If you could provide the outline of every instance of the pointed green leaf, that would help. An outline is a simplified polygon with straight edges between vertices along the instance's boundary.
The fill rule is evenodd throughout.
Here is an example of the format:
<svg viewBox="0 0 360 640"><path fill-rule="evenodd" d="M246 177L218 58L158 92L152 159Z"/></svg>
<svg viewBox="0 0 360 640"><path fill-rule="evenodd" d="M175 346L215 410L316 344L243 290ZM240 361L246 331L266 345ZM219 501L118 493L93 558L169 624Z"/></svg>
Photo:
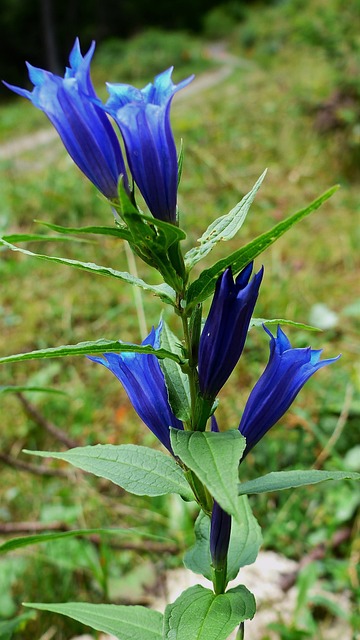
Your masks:
<svg viewBox="0 0 360 640"><path fill-rule="evenodd" d="M251 510L248 499L239 501L237 509L240 516L241 512L241 523L233 519L232 523L227 566L227 581L235 579L241 567L251 564L255 561L262 542L261 530ZM193 547L185 554L184 563L186 567L196 573L200 573L209 580L212 580L211 558L209 545L210 543L210 518L201 511L195 523L195 533L196 541Z"/></svg>
<svg viewBox="0 0 360 640"><path fill-rule="evenodd" d="M230 590L224 594L216 595L211 591L199 585L195 585L182 593L176 601L166 607L164 625L164 640L227 640L231 633L239 623L254 616L256 606L254 597L243 585Z"/></svg>
<svg viewBox="0 0 360 640"><path fill-rule="evenodd" d="M317 209L328 199L329 199L339 187L335 186L316 199L307 207L299 211L276 225L269 231L262 234L246 245L216 263L211 267L203 271L197 280L191 284L188 291L187 302L190 311L195 304L203 301L213 293L217 279L222 272L231 265L234 275L242 269L252 260L254 259L264 251L295 224Z"/></svg>
<svg viewBox="0 0 360 640"><path fill-rule="evenodd" d="M64 242L68 242L72 239L69 238L56 236L55 235L37 234L33 233L33 234L8 234L3 236L3 240L9 243L20 242L48 241ZM85 240L78 238L77 241L80 242L86 242Z"/></svg>
<svg viewBox="0 0 360 640"><path fill-rule="evenodd" d="M52 393L66 395L66 392L62 391L63 390L47 387L34 386L18 385L10 385L6 386L4 385L0 385L0 393L10 393L31 392L48 393Z"/></svg>
<svg viewBox="0 0 360 640"><path fill-rule="evenodd" d="M158 612L139 605L130 606L120 605L97 604L69 602L70 603L24 603L24 606L30 607L39 610L48 611L67 616L84 624L96 630L111 634L120 640L162 640L162 635L163 615Z"/></svg>
<svg viewBox="0 0 360 640"><path fill-rule="evenodd" d="M126 272L121 272L108 267L101 266L94 263L86 263L75 260L35 253L25 249L20 248L0 238L0 243L13 251L43 260L66 265L85 271L95 273L99 275L114 277L130 284L135 285L151 292L160 297L166 303L175 305L175 292L167 284L157 285L149 285L141 279L137 278Z"/></svg>
<svg viewBox="0 0 360 640"><path fill-rule="evenodd" d="M109 353L117 353L130 352L148 354L154 354L158 359L169 358L177 362L181 362L179 356L163 348L155 349L150 345L137 345L102 339L95 341L83 342L73 345L63 345L56 347L52 347L20 354L11 355L0 358L0 363L13 362L28 360L81 355L89 355Z"/></svg>
<svg viewBox="0 0 360 640"><path fill-rule="evenodd" d="M143 213L134 205L124 187L123 180L120 180L119 184L120 212L123 218L127 223L135 241L137 240L136 234L139 233L139 240L145 239L147 243L150 237L155 238L157 233L160 237L162 233L163 245L167 250L173 243L186 239L186 233L176 225L161 220L151 215L147 215Z"/></svg>
<svg viewBox="0 0 360 640"><path fill-rule="evenodd" d="M190 420L189 380L187 375L183 372L178 364L173 360L167 359L163 359L160 364L164 374L169 396L169 401L174 413L180 420L185 421ZM183 355L181 345L178 339L170 329L166 322L163 322L163 328L161 334L161 346L168 351L176 354L181 358Z"/></svg>
<svg viewBox="0 0 360 640"><path fill-rule="evenodd" d="M287 489L310 485L329 480L340 480L345 479L356 480L360 480L360 473L352 472L317 470L294 470L290 471L273 472L257 478L253 480L239 484L239 495L245 495L256 494Z"/></svg>
<svg viewBox="0 0 360 640"><path fill-rule="evenodd" d="M258 318L252 317L249 325L249 329L256 327L264 325L262 324L269 325L276 325L289 326L293 326L299 329L317 332L322 331L320 328L294 321L281 318L279 319L272 319Z"/></svg>
<svg viewBox="0 0 360 640"><path fill-rule="evenodd" d="M112 236L127 240L131 240L131 233L125 227L115 226L107 227L109 226L96 226L74 227L67 227L38 220L36 222L52 230L62 234L74 235L75 234L88 234ZM10 242L14 242L6 237L5 237Z"/></svg>
<svg viewBox="0 0 360 640"><path fill-rule="evenodd" d="M244 222L248 212L257 192L261 185L266 175L266 169L249 192L227 215L222 216L210 224L208 228L198 240L199 246L192 248L185 256L185 263L188 270L192 269L194 265L207 255L215 247L218 242L231 240L239 230Z"/></svg>
<svg viewBox="0 0 360 640"><path fill-rule="evenodd" d="M170 493L178 493L190 501L194 498L182 471L173 458L159 451L154 450L147 447L128 444L130 445L101 445L78 447L62 452L24 451L29 454L65 460L76 467L100 477L107 479L131 493L138 495L158 496Z"/></svg>
<svg viewBox="0 0 360 640"><path fill-rule="evenodd" d="M119 183L119 195L120 203L119 210L122 218L127 224L132 236L131 245L136 254L145 262L160 272L165 282L177 292L181 292L184 286L183 282L186 276L182 255L179 260L179 241L185 238L186 234L175 225L144 214L137 209L124 188L123 181Z"/></svg>
<svg viewBox="0 0 360 640"><path fill-rule="evenodd" d="M97 529L82 529L66 531L60 531L23 536L11 539L0 545L0 555L25 547L46 542L53 541L64 538L80 537L84 537L92 535L107 536L115 536L132 537L130 538L139 537L161 541L169 541L168 538L157 536L136 530L130 529L107 529L99 528Z"/></svg>
<svg viewBox="0 0 360 640"><path fill-rule="evenodd" d="M238 465L246 445L245 439L238 430L233 430L219 433L211 432L193 432L171 429L171 443L175 454L184 462L186 466L194 472L200 480L208 489L215 499L227 513L232 514L239 523L242 515L238 496Z"/></svg>
<svg viewBox="0 0 360 640"><path fill-rule="evenodd" d="M139 212L138 214L147 224L155 229L160 238L164 240L164 245L167 249L176 242L184 240L187 237L185 231L181 228L174 224L164 221L158 219Z"/></svg>

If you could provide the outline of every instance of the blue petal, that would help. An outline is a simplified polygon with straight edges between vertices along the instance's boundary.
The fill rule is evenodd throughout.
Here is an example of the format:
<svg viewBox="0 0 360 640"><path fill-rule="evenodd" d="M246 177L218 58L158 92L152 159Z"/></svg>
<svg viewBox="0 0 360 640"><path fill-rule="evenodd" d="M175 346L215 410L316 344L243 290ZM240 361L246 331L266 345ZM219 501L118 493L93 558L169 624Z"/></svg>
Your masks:
<svg viewBox="0 0 360 640"><path fill-rule="evenodd" d="M228 552L230 539L232 519L230 515L224 511L218 503L214 501L211 518L210 535L210 551L212 560L212 564L215 569L223 568Z"/></svg>
<svg viewBox="0 0 360 640"><path fill-rule="evenodd" d="M201 393L205 396L213 399L223 386L238 362L244 346L252 314L257 300L259 289L263 275L263 268L249 281L253 265L251 262L238 276L234 282L231 269L227 269L218 279L212 304L200 338L199 355L199 381Z"/></svg>
<svg viewBox="0 0 360 640"><path fill-rule="evenodd" d="M170 407L165 379L157 358L153 355L129 352L121 353L105 353L103 357L89 356L89 359L104 365L118 378L123 385L135 410L143 421L168 450L172 453L169 426L179 429L183 429L183 425L176 417ZM162 327L161 322L157 329L153 328L148 337L143 341L142 345L150 345L156 348L160 348L160 336Z"/></svg>
<svg viewBox="0 0 360 640"><path fill-rule="evenodd" d="M117 186L120 175L126 176L125 166L117 136L102 108L94 103L96 96L90 77L90 65L95 46L94 41L85 57L82 56L78 38L70 54L70 65L63 78L28 64L29 77L34 85L32 92L7 84L8 87L20 95L29 99L38 108L43 110L57 130L69 154L82 171L107 198L114 199L118 197Z"/></svg>
<svg viewBox="0 0 360 640"><path fill-rule="evenodd" d="M115 120L118 125L124 140L129 167L133 177L151 212L156 218L174 223L176 222L176 208L178 173L176 149L170 123L170 107L172 98L176 92L191 81L192 77L176 85L171 80L172 67L156 77L153 83L140 90L130 85L107 83L110 96L104 108Z"/></svg>
<svg viewBox="0 0 360 640"><path fill-rule="evenodd" d="M270 338L270 355L268 363L263 373L251 392L244 411L239 427L240 432L246 437L247 443L243 458L267 432L284 414L290 406L301 389L309 378L319 369L336 361L341 356L320 361L321 350L313 350L309 348L292 348L290 342L279 326L277 330L277 337L275 338L268 329L264 327Z"/></svg>

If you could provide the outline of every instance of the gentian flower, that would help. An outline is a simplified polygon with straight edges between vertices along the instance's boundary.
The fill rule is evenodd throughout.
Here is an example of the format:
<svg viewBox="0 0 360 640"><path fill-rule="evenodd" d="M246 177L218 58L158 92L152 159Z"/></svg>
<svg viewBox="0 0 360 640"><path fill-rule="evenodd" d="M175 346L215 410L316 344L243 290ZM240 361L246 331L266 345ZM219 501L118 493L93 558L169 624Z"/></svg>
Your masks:
<svg viewBox="0 0 360 640"><path fill-rule="evenodd" d="M210 550L213 568L218 569L224 567L227 557L230 539L232 519L230 515L222 509L218 503L214 500L211 518L210 531ZM215 433L219 431L216 419L213 414L211 417L211 431Z"/></svg>
<svg viewBox="0 0 360 640"><path fill-rule="evenodd" d="M77 38L69 57L70 67L66 69L64 78L27 63L30 79L34 85L32 92L6 83L3 83L16 93L30 100L34 105L45 113L58 132L67 151L79 168L108 199L116 199L118 194L117 187L120 174L124 176L125 186L128 187L124 162L119 142L114 130L102 108L93 102L97 97L90 78L90 65L95 46L94 41L84 58L80 50L79 40Z"/></svg>
<svg viewBox="0 0 360 640"><path fill-rule="evenodd" d="M221 508L222 507L214 500L211 518L210 531L210 551L212 560L212 564L215 569L218 569L224 567L227 557L229 546L231 531L231 516Z"/></svg>
<svg viewBox="0 0 360 640"><path fill-rule="evenodd" d="M89 356L89 359L104 365L118 378L123 385L135 410L143 421L166 448L172 453L169 427L183 429L182 422L176 418L169 404L168 393L163 372L155 355L129 352L121 353L105 353L103 357ZM155 349L160 347L160 338L162 326L161 322L157 329L152 329L149 335L141 344L145 345L152 345Z"/></svg>
<svg viewBox="0 0 360 640"><path fill-rule="evenodd" d="M301 389L309 378L319 369L337 360L340 356L320 361L321 350L314 350L310 348L292 348L291 344L279 325L276 338L264 325L265 330L270 337L270 356L266 368L251 392L245 407L239 427L240 432L245 437L247 442L243 457L248 453L267 432L284 414L290 406Z"/></svg>
<svg viewBox="0 0 360 640"><path fill-rule="evenodd" d="M258 295L259 289L263 275L263 268L249 281L253 266L252 262L240 272L234 282L230 267L218 279L212 304L200 338L199 353L199 381L201 394L213 400L229 377L239 359L243 349L247 334L249 325Z"/></svg>
<svg viewBox="0 0 360 640"><path fill-rule="evenodd" d="M154 217L172 223L176 222L177 185L178 179L177 155L173 135L170 124L170 108L172 99L175 93L184 87L192 80L192 76L175 85L171 79L172 67L156 77L154 82L139 90L130 85L122 84L107 84L110 96L104 108L114 119L119 127L124 140L128 162L132 175L150 210Z"/></svg>

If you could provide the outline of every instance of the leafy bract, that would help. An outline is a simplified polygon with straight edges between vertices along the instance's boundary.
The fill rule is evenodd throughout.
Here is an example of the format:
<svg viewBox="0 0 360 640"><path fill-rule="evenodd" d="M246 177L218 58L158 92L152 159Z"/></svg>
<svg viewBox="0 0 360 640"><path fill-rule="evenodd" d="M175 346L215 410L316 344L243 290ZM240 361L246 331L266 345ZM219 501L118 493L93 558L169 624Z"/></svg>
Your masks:
<svg viewBox="0 0 360 640"><path fill-rule="evenodd" d="M227 640L230 634L239 623L254 616L256 607L254 597L243 585L234 588L223 594L215 595L214 592L199 585L195 585L182 593L175 602L167 606L165 610L164 631L164 640Z"/></svg>
<svg viewBox="0 0 360 640"><path fill-rule="evenodd" d="M188 313L190 313L193 307L198 303L203 301L213 293L219 275L225 271L225 269L231 266L234 274L238 273L242 269L272 244L295 224L320 207L325 201L331 197L338 187L334 186L314 201L307 207L288 217L283 221L274 226L271 230L262 234L243 247L230 254L202 272L198 279L191 284L188 291L187 299Z"/></svg>
<svg viewBox="0 0 360 640"><path fill-rule="evenodd" d="M67 616L84 624L96 630L111 634L120 640L162 640L162 635L163 615L156 611L139 605L129 606L122 605L79 603L74 602L67 603L24 603L25 606L40 610L56 613Z"/></svg>
<svg viewBox="0 0 360 640"><path fill-rule="evenodd" d="M320 328L294 321L281 318L269 319L252 317L249 326L249 331L252 327L256 327L264 325L272 325L293 326L299 329L317 332L322 330Z"/></svg>
<svg viewBox="0 0 360 640"><path fill-rule="evenodd" d="M151 292L158 296L165 302L172 305L175 304L175 293L171 287L167 284L155 285L151 285L127 272L118 271L111 268L102 266L89 262L83 262L76 260L35 253L25 249L16 246L8 242L0 237L0 243L12 250L41 260L53 262L66 265L78 269L100 275L113 277Z"/></svg>
<svg viewBox="0 0 360 640"><path fill-rule="evenodd" d="M150 345L136 345L114 341L101 339L96 341L83 342L73 345L64 345L37 350L20 354L16 354L0 358L0 363L11 362L16 362L24 360L42 359L47 358L70 356L110 353L135 352L135 353L152 354L160 359L165 358L169 358L177 362L181 362L179 356L163 348L155 349Z"/></svg>
<svg viewBox="0 0 360 640"><path fill-rule="evenodd" d="M24 451L30 454L64 460L78 468L108 480L130 492L136 495L158 496L170 493L177 493L189 500L193 499L193 495L182 471L173 458L161 452L143 446L133 445L98 445L93 446L77 447L64 452Z"/></svg>
<svg viewBox="0 0 360 640"><path fill-rule="evenodd" d="M43 221L36 220L38 223L48 228L61 234L74 235L80 234L103 235L116 237L121 239L130 240L131 238L131 233L125 227L117 226L107 227L109 226L96 226L74 227L67 227Z"/></svg>
<svg viewBox="0 0 360 640"><path fill-rule="evenodd" d="M185 272L183 261L180 257L179 242L186 237L185 232L177 226L144 214L137 209L124 188L122 179L119 185L119 194L120 204L118 208L132 236L130 243L133 249L142 260L159 271L162 275L166 283L179 292L183 291Z"/></svg>
<svg viewBox="0 0 360 640"><path fill-rule="evenodd" d="M237 508L239 515L242 514L240 522L233 520L232 524L227 563L227 581L233 580L238 574L240 567L251 564L255 561L262 542L261 530L252 512L246 496L242 496L243 500L239 501ZM184 563L187 568L195 572L201 574L208 579L212 580L211 558L209 545L210 541L210 518L201 511L195 523L195 533L196 541L193 547L188 550L184 557Z"/></svg>
<svg viewBox="0 0 360 640"><path fill-rule="evenodd" d="M30 392L49 393L53 393L58 394L65 395L65 392L59 389L48 387L35 386L25 385L0 385L0 394L5 393L17 393Z"/></svg>
<svg viewBox="0 0 360 640"><path fill-rule="evenodd" d="M80 537L84 537L93 535L106 536L121 536L134 538L135 537L141 537L164 541L170 539L141 532L137 530L129 529L108 529L99 528L95 529L77 529L65 531L56 531L26 536L21 536L11 539L0 545L0 555L19 549L24 547L65 538Z"/></svg>
<svg viewBox="0 0 360 640"><path fill-rule="evenodd" d="M265 475L243 483L239 484L239 495L245 495L256 494L287 489L310 485L329 480L340 480L345 479L356 480L360 480L360 473L336 471L318 470L297 470L274 472Z"/></svg>
<svg viewBox="0 0 360 640"><path fill-rule="evenodd" d="M36 233L28 234L15 233L13 234L7 234L3 236L3 240L9 243L20 242L40 242L44 241L49 242L69 242L70 240L80 242L87 242L86 240L78 238L74 239L65 237L43 234L34 234Z"/></svg>
<svg viewBox="0 0 360 640"><path fill-rule="evenodd" d="M238 430L231 430L224 432L193 432L171 429L171 442L174 452L207 488L215 499L226 512L234 516L237 521L241 524L242 511L238 497L238 465L246 445L245 439Z"/></svg>
<svg viewBox="0 0 360 640"><path fill-rule="evenodd" d="M202 259L221 241L227 241L233 238L239 230L244 222L248 212L257 192L261 185L266 175L266 169L248 194L227 214L213 221L198 241L199 245L191 249L185 256L185 263L188 270L192 269L194 265Z"/></svg>

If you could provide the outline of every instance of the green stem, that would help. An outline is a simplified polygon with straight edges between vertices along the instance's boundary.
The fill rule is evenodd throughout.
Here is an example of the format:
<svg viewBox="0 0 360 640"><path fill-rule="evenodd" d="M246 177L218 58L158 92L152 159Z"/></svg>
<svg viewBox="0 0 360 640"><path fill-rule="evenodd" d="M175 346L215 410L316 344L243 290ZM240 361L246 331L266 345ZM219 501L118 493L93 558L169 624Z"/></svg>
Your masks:
<svg viewBox="0 0 360 640"><path fill-rule="evenodd" d="M212 580L215 594L217 595L225 593L225 590L228 582L227 579L227 558L222 568L212 569Z"/></svg>
<svg viewBox="0 0 360 640"><path fill-rule="evenodd" d="M195 420L197 400L197 395L196 369L192 361L191 354L192 351L191 346L191 341L188 322L188 318L184 312L181 312L181 316L183 328L186 351L189 359L189 365L187 371L189 382L190 395L191 411L191 419L190 430L196 430L196 425Z"/></svg>
<svg viewBox="0 0 360 640"><path fill-rule="evenodd" d="M236 640L244 640L244 623L243 621L240 625L236 636Z"/></svg>

